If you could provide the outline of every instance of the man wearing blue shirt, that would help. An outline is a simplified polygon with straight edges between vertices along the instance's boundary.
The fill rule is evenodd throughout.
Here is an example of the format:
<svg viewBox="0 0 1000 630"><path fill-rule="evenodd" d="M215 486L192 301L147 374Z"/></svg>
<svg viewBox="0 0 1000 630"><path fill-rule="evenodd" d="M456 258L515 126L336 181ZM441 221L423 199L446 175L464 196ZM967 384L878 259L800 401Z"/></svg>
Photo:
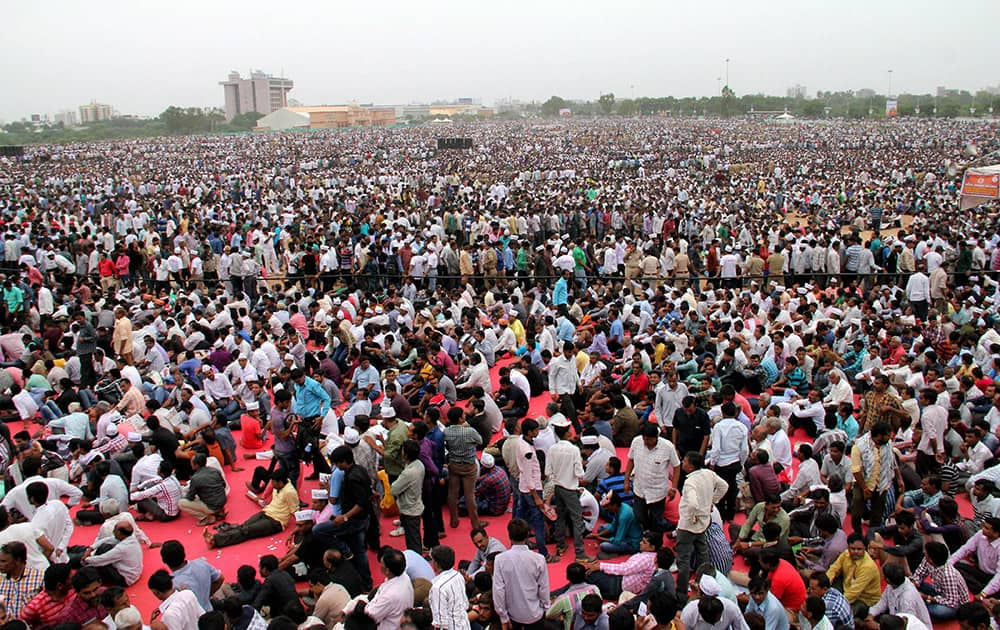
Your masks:
<svg viewBox="0 0 1000 630"><path fill-rule="evenodd" d="M769 630L789 630L788 616L782 603L771 593L769 580L763 576L758 576L751 580L749 586L749 598L746 609L746 613L756 613L764 617L765 627Z"/></svg>
<svg viewBox="0 0 1000 630"><path fill-rule="evenodd" d="M552 303L555 308L568 303L568 280L570 273L569 271L563 271L562 276L556 282L553 289Z"/></svg>
<svg viewBox="0 0 1000 630"><path fill-rule="evenodd" d="M353 401L368 397L371 392L377 393L381 392L381 383L378 371L370 364L370 358L366 355L362 355L360 359L358 368L356 368L352 378L352 384L349 391L352 394L351 399Z"/></svg>
<svg viewBox="0 0 1000 630"><path fill-rule="evenodd" d="M326 474L330 472L329 465L323 456L319 447L320 429L324 417L330 408L331 398L324 388L315 380L305 375L303 369L297 368L291 372L291 378L294 384L295 410L303 418L299 430L298 443L304 446L304 459L313 461L314 467L313 474L305 479L317 479L320 473Z"/></svg>

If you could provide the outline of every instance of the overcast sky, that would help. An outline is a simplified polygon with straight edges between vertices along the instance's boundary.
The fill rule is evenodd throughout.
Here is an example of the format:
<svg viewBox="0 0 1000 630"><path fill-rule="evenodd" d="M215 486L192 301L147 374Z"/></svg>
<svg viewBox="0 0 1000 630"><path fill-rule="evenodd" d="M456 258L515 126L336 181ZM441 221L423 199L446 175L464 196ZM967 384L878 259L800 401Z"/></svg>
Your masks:
<svg viewBox="0 0 1000 630"><path fill-rule="evenodd" d="M252 68L287 76L296 83L290 97L309 105L355 101L394 104L463 97L544 100L554 94L573 99L596 99L601 92L613 91L618 97L715 94L729 56L730 84L737 94L761 92L783 95L788 87L801 82L812 96L819 89L888 89L888 70L892 68L892 91L932 92L938 84L975 90L1000 83L1000 42L993 27L1000 23L1000 0L969 0L953 7L939 0L699 0L511 0L504 2L433 0L428 2L339 0L243 1L46 0L5 2L3 8L4 36L0 41L0 70L5 78L0 105L0 119L13 120L35 113L52 113L96 99L128 114L156 115L168 106L222 106L224 92L218 84L233 69L246 73Z"/></svg>

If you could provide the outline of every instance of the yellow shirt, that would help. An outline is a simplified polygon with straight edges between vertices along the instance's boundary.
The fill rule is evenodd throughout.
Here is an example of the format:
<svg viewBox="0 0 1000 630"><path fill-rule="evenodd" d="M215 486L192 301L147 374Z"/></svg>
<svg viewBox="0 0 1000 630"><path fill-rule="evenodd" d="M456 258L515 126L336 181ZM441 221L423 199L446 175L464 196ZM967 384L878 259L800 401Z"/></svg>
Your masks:
<svg viewBox="0 0 1000 630"><path fill-rule="evenodd" d="M866 552L860 561L854 561L849 550L845 550L838 557L828 570L827 574L832 584L838 576L843 577L843 594L851 604L859 600L872 607L881 597L881 578L878 567Z"/></svg>
<svg viewBox="0 0 1000 630"><path fill-rule="evenodd" d="M299 508L299 497L296 488L290 483L286 483L282 488L273 494L270 502L263 510L263 514L279 522L284 527Z"/></svg>

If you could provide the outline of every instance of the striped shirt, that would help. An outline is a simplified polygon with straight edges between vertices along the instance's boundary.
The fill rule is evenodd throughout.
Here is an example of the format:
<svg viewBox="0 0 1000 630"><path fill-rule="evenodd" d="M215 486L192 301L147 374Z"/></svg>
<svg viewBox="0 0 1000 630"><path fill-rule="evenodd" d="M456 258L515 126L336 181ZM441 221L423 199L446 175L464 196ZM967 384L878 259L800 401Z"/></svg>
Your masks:
<svg viewBox="0 0 1000 630"><path fill-rule="evenodd" d="M47 591L43 590L25 604L20 612L20 619L32 626L42 627L63 621L62 616L73 596L69 596L61 600L54 600Z"/></svg>
<svg viewBox="0 0 1000 630"><path fill-rule="evenodd" d="M0 578L0 595L6 603L6 609L11 618L17 618L23 607L43 589L43 571L25 566L21 579L12 579L8 577Z"/></svg>
<svg viewBox="0 0 1000 630"><path fill-rule="evenodd" d="M452 568L436 576L433 580L428 599L431 608L434 628L453 630L461 630L470 628L468 617L468 599L466 593L465 578Z"/></svg>

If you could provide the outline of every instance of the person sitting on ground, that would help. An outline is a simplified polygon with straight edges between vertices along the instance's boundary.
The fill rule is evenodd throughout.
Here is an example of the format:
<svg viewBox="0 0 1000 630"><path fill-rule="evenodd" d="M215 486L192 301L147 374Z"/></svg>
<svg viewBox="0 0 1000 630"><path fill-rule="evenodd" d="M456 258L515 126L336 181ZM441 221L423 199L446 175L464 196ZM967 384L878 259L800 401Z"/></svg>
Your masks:
<svg viewBox="0 0 1000 630"><path fill-rule="evenodd" d="M241 525L219 527L213 535L206 526L203 536L210 549L238 544L252 538L258 538L281 533L299 506L299 498L295 487L291 485L285 472L279 469L272 473L270 479L273 490L271 500L262 511L254 514Z"/></svg>

